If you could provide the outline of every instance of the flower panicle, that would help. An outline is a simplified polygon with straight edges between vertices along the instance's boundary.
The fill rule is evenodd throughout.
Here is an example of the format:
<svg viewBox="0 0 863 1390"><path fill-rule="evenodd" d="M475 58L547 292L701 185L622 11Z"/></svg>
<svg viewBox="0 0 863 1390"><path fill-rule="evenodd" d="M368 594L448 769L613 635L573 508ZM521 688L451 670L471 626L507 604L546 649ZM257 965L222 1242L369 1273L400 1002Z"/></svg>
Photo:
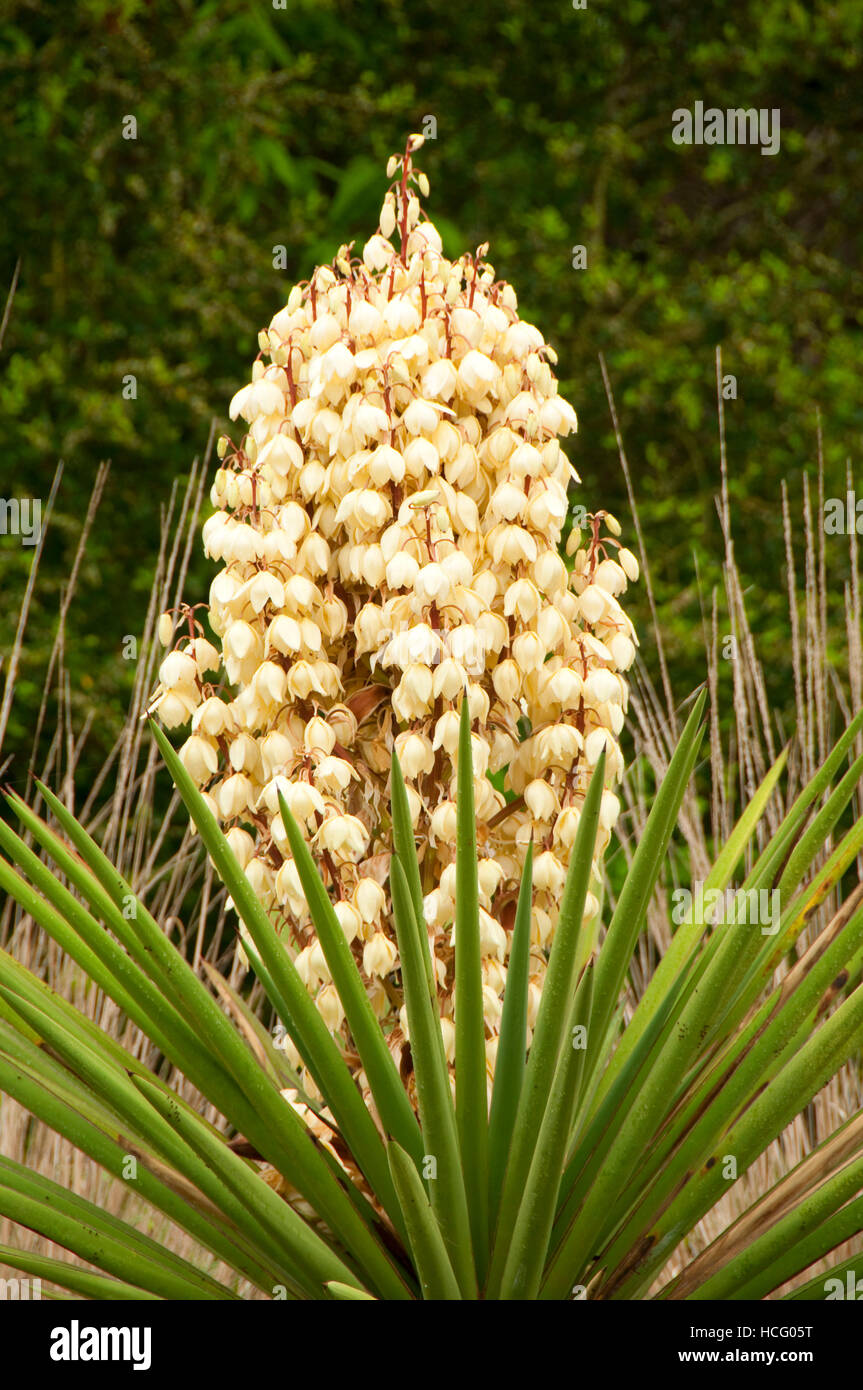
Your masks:
<svg viewBox="0 0 863 1390"><path fill-rule="evenodd" d="M220 567L209 589L209 621L221 651L192 631L164 657L153 707L167 726L192 725L180 756L224 825L261 902L284 924L286 944L330 1028L344 1028L342 1010L314 933L279 809L280 791L318 857L341 925L397 1055L408 1037L385 884L392 845L387 789L392 748L399 754L422 864L426 916L443 1021L452 1025L456 760L461 702L470 713L489 1070L493 1067L515 903L528 844L535 844L530 1018L535 1019L562 886L590 776L603 751L606 765L594 878L621 807L614 789L624 771L619 739L628 707L627 672L635 657L638 637L620 601L639 569L614 517L603 510L570 512L569 492L580 480L560 443L578 429L574 408L558 393L554 353L537 327L519 317L516 294L487 261L488 245L452 261L421 205L429 180L412 162L424 138L415 134L389 163L380 224L357 256L350 245L296 287L262 334L250 381L230 401L230 418L244 422L240 438L221 437L203 548ZM590 892L585 917L595 932L600 904ZM203 679L215 660L226 678L219 688ZM176 625L166 614L158 633L170 644Z"/></svg>

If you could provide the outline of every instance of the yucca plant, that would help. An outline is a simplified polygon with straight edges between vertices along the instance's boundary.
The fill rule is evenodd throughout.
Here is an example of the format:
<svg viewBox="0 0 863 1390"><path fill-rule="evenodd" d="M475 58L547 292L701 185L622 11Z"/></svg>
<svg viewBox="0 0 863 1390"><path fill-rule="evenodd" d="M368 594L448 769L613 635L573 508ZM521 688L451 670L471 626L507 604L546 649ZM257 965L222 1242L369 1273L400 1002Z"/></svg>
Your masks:
<svg viewBox="0 0 863 1390"><path fill-rule="evenodd" d="M454 1077L447 1065L434 991L416 847L398 757L392 763L393 852L389 882L407 1016L415 1109L309 849L285 802L280 808L314 923L348 1023L351 1051L329 1031L214 816L161 729L152 729L174 781L245 926L251 964L322 1099L302 1094L298 1072L224 980L215 980L237 1027L95 843L47 787L40 788L62 834L10 794L24 836L0 822L0 884L152 1042L224 1120L218 1126L8 954L0 953L0 1087L189 1235L201 1252L195 1261L170 1253L150 1235L8 1159L0 1160L0 1213L59 1244L96 1269L4 1247L0 1259L85 1297L231 1300L240 1297L381 1299L762 1298L857 1233L863 1223L863 1119L853 1115L670 1280L659 1276L700 1220L858 1048L863 1034L863 888L859 884L800 959L794 943L818 906L839 885L863 845L863 821L854 824L814 875L812 862L841 819L863 771L863 758L842 771L863 720L858 714L758 856L736 894L729 887L781 775L785 755L774 764L729 837L626 1026L622 1004L629 965L700 749L705 693L693 705L601 942L584 953L581 927L599 821L604 768L597 766L580 817L535 1029L528 1049L527 1001L532 899L530 852L518 902L491 1102L488 1108L469 718L463 708L459 749ZM713 892L734 903L770 890L782 907L766 932L733 912L714 925L705 906ZM54 872L25 842L31 837L54 864ZM823 1280L794 1296L823 1297ZM357 1059L374 1104L364 1103Z"/></svg>

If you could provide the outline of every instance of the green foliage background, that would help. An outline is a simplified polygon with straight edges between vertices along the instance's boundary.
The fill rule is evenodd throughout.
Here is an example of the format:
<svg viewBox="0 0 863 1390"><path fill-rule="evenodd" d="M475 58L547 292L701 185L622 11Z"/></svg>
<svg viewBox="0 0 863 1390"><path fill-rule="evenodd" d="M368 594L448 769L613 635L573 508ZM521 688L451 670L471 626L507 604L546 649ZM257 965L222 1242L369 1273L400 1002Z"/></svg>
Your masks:
<svg viewBox="0 0 863 1390"><path fill-rule="evenodd" d="M829 493L843 493L845 460L859 458L861 439L861 41L863 9L857 1L746 4L589 0L587 8L506 0L470 5L387 0L214 0L161 4L138 0L81 0L72 6L9 0L0 9L0 101L2 108L0 275L7 286L20 259L20 282L0 362L0 495L46 496L58 457L67 465L24 658L10 742L23 749L81 517L99 460L111 459L111 479L90 546L67 645L74 699L99 710L89 756L103 752L122 719L130 671L120 656L122 638L142 622L157 544L160 506L247 375L257 336L294 283L351 236L361 244L377 223L387 155L431 114L438 128L420 160L433 184L428 206L451 254L490 240L490 259L559 352L562 388L577 407L581 429L573 453L587 505L608 505L632 532L597 354L607 359L651 555L676 692L683 696L704 674L696 559L703 593L717 580L721 544L714 503L719 478L714 351L738 380L738 400L727 405L732 504L754 623L774 656L775 701L787 698L787 619L783 610L780 478L799 496L801 472L815 468L819 410ZM771 159L752 147L675 147L671 112L694 104L780 108L782 151ZM8 649L32 551L0 536L0 649ZM208 567L198 558L186 597L205 597ZM588 269L572 269L572 246L587 246ZM123 400L120 381L137 376L138 400ZM287 246L288 270L273 270L273 246ZM137 140L122 139L123 116L137 117ZM644 592L633 599L646 629Z"/></svg>

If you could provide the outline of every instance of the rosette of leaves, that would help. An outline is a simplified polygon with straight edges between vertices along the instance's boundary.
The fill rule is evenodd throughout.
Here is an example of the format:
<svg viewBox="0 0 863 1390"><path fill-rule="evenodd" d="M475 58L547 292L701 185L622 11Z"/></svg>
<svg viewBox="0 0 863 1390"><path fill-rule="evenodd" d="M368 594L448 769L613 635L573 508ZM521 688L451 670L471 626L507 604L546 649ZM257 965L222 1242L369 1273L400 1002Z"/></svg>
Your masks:
<svg viewBox="0 0 863 1390"><path fill-rule="evenodd" d="M601 762L588 789L567 875L540 1008L528 1049L527 1004L533 890L530 848L517 908L491 1105L487 1107L476 844L467 709L463 712L459 752L454 1091L436 1008L417 857L403 777L392 759L394 847L389 880L418 1107L413 1107L313 858L286 804L282 813L315 926L375 1105L366 1105L340 1041L332 1036L205 800L161 730L153 729L162 755L248 931L250 962L324 1101L303 1100L297 1073L258 1024L253 1046L59 799L41 788L57 829L10 795L23 835L0 822L0 885L152 1041L224 1120L218 1127L7 953L0 954L0 1088L118 1178L130 1151L138 1156L135 1192L150 1208L149 1230L161 1215L186 1231L198 1256L171 1255L155 1238L9 1159L0 1160L0 1212L98 1268L3 1248L3 1261L89 1298L232 1299L254 1295L293 1299L725 1299L765 1297L859 1231L863 1212L863 1117L851 1116L664 1284L660 1278L669 1258L728 1189L723 1158L732 1153L742 1174L857 1050L863 1037L863 891L859 886L777 983L777 971L815 910L850 872L863 844L863 822L852 825L816 870L812 864L843 816L863 766L846 760L863 723L859 715L757 855L739 892L778 888L783 911L774 935L732 923L714 927L692 914L680 925L625 1027L621 1003L629 968L702 740L703 694L693 708L604 931L587 949L582 925L604 785ZM706 888L728 890L783 770L784 756L770 771L712 864ZM823 1278L793 1296L823 1298Z"/></svg>

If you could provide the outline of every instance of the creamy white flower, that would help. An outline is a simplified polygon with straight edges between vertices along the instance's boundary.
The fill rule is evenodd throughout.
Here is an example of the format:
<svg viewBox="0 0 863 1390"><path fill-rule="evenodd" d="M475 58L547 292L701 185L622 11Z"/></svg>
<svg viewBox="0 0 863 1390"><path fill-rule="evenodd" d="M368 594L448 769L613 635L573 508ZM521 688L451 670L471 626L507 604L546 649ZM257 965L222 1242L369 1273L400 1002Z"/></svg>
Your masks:
<svg viewBox="0 0 863 1390"><path fill-rule="evenodd" d="M345 860L357 860L365 849L368 841L368 833L362 822L355 815L340 815L336 814L325 820L318 830L316 838L321 847L330 851Z"/></svg>
<svg viewBox="0 0 863 1390"><path fill-rule="evenodd" d="M216 748L205 739L194 734L182 745L179 751L180 758L195 783L200 786L206 782L217 772L219 760Z"/></svg>
<svg viewBox="0 0 863 1390"><path fill-rule="evenodd" d="M467 353L458 366L458 381L471 394L483 394L496 383L500 375L500 370L493 361L480 351L473 349Z"/></svg>
<svg viewBox="0 0 863 1390"><path fill-rule="evenodd" d="M249 777L241 773L237 773L226 778L221 784L216 795L217 802L221 816L226 820L232 819L243 814L251 808L254 794L253 784Z"/></svg>
<svg viewBox="0 0 863 1390"><path fill-rule="evenodd" d="M149 713L158 713L160 719L167 728L179 727L187 723L194 713L197 705L196 697L180 690L166 692L154 701L149 708Z"/></svg>
<svg viewBox="0 0 863 1390"><path fill-rule="evenodd" d="M198 670L194 655L188 652L178 650L172 652L164 659L159 668L159 679L165 688L185 687L195 688L198 674Z"/></svg>
<svg viewBox="0 0 863 1390"><path fill-rule="evenodd" d="M398 957L397 947L383 932L378 932L365 944L363 952L363 969L368 976L373 978L377 976L382 977L391 973L395 967Z"/></svg>

